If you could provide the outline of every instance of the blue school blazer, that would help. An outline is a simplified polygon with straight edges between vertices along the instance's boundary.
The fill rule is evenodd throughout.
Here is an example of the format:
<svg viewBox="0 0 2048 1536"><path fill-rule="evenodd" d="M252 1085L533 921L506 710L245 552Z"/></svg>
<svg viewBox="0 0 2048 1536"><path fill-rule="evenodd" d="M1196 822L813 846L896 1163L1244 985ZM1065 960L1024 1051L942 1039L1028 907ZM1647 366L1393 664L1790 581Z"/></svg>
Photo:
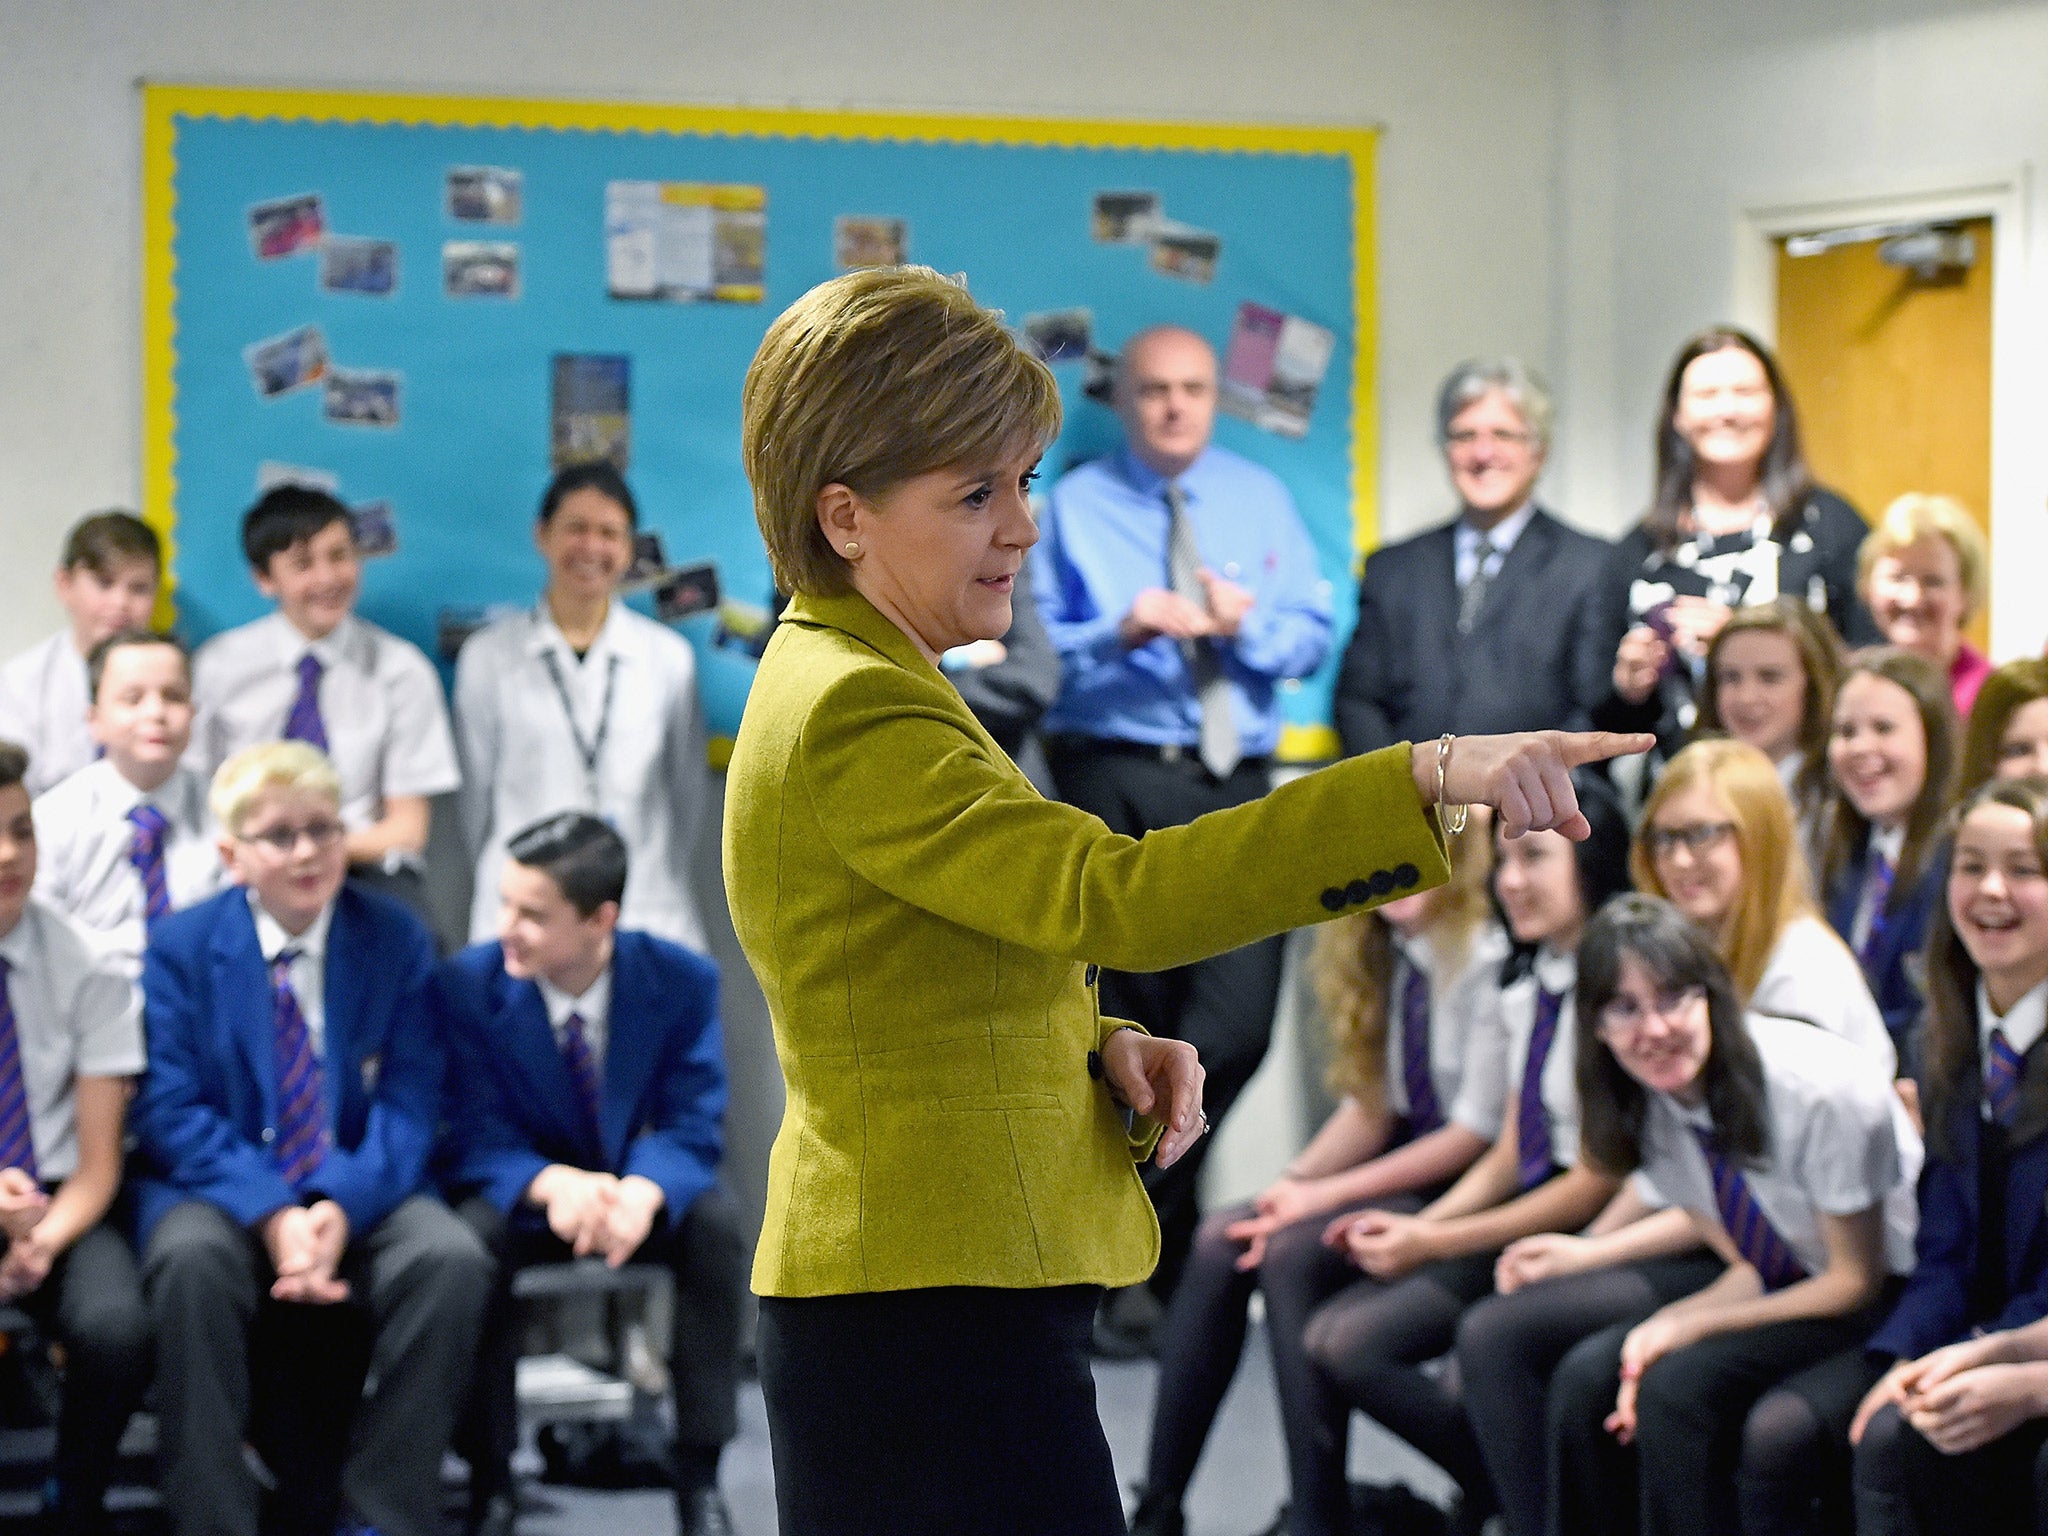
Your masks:
<svg viewBox="0 0 2048 1536"><path fill-rule="evenodd" d="M450 1198L477 1192L522 1223L539 1224L545 1217L520 1201L533 1178L550 1163L647 1178L662 1188L668 1219L677 1221L714 1181L722 1153L727 1081L718 1011L718 971L712 961L674 943L638 931L616 934L598 1137L592 1139L536 983L508 976L498 942L474 944L443 964L431 993L451 1062L446 1132L436 1169Z"/></svg>
<svg viewBox="0 0 2048 1536"><path fill-rule="evenodd" d="M1919 1029L1925 1003L1920 972L1922 954L1936 903L1943 899L1948 869L1948 850L1945 843L1934 847L1914 887L1903 895L1895 889L1881 938L1864 971L1898 1054L1900 1075L1917 1077L1920 1068ZM1849 943L1867 866L1868 844L1848 863L1830 890L1827 905L1827 919L1845 943Z"/></svg>
<svg viewBox="0 0 2048 1536"><path fill-rule="evenodd" d="M1868 1343L1871 1350L1906 1360L1963 1338L1976 1325L1990 1332L2020 1327L2048 1314L2048 1222L2044 1222L2044 1200L2048 1200L2048 1133L2013 1150L2007 1169L2004 1218L2006 1307L1994 1320L1971 1316L1972 1281L1977 1269L1980 1210L1978 1161L1983 1122L1976 1096L1953 1106L1950 1125L1959 1154L1953 1161L1938 1155L1932 1142L1920 1183L1916 1267L1890 1317ZM2038 1047L2029 1054L2028 1071L2048 1070L2048 1052Z"/></svg>
<svg viewBox="0 0 2048 1536"><path fill-rule="evenodd" d="M238 886L156 923L145 954L143 980L149 1062L129 1121L138 1141L135 1190L138 1244L146 1245L156 1224L173 1205L192 1198L212 1202L246 1227L299 1199L271 1157L278 1111L271 985L245 890ZM334 1199L346 1213L352 1235L367 1232L422 1186L434 1135L443 1076L443 1053L426 1005L436 949L423 923L398 902L349 883L336 899L325 956L324 1079L332 1115L334 1149L306 1192Z"/></svg>

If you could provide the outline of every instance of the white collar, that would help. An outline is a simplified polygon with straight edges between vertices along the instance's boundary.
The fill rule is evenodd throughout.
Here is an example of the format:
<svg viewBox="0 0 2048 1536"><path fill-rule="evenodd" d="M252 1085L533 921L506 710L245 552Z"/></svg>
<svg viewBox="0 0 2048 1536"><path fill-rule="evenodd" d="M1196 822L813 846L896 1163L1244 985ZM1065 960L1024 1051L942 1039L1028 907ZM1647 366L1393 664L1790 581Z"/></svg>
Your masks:
<svg viewBox="0 0 2048 1536"><path fill-rule="evenodd" d="M1867 845L1870 853L1882 856L1891 868L1896 871L1906 837L1906 829L1904 825L1891 828L1880 828L1873 824Z"/></svg>
<svg viewBox="0 0 2048 1536"><path fill-rule="evenodd" d="M558 650L564 659L577 660L576 653L554 620L544 593L531 614L532 628L528 643L528 653L536 657L552 650ZM624 643L631 631L625 604L615 595L609 603L604 621L582 659L586 660L601 653L622 655L628 648Z"/></svg>
<svg viewBox="0 0 2048 1536"><path fill-rule="evenodd" d="M331 668L346 658L350 651L357 621L352 613L347 615L326 635L316 640L306 638L280 610L272 614L283 657L288 666L296 666L300 658L309 653L317 657L325 668Z"/></svg>
<svg viewBox="0 0 2048 1536"><path fill-rule="evenodd" d="M4 936L0 936L0 957L9 962L10 966L18 970L28 963L33 957L34 936L31 932L31 925L38 920L41 904L32 895L25 904L21 915L15 924Z"/></svg>
<svg viewBox="0 0 2048 1536"><path fill-rule="evenodd" d="M2048 1029L2048 981L2042 982L2023 995L2001 1019L1993 1011L1986 986L1980 976L1977 993L1977 1003L1981 1047L1988 1055L1990 1036L1994 1028L2002 1030L2011 1049L2023 1057Z"/></svg>
<svg viewBox="0 0 2048 1536"><path fill-rule="evenodd" d="M1473 543L1488 544L1504 553L1511 551L1538 509L1532 496L1523 502L1521 506L1494 525L1490 531L1482 532L1461 512L1456 527L1460 541L1469 549Z"/></svg>
<svg viewBox="0 0 2048 1536"><path fill-rule="evenodd" d="M1803 749L1795 749L1774 764L1781 782L1788 794L1792 792L1805 763L1805 754Z"/></svg>
<svg viewBox="0 0 2048 1536"><path fill-rule="evenodd" d="M571 995L544 976L537 976L535 980L547 1010L551 1025L559 1029L572 1013L578 1015L587 1023L608 1018L612 968L609 962L588 988L581 994Z"/></svg>
<svg viewBox="0 0 2048 1536"><path fill-rule="evenodd" d="M290 935L263 906L252 889L246 893L254 919L260 948L266 962L273 962L286 947L295 949L305 958L322 964L335 904L331 900L302 934Z"/></svg>
<svg viewBox="0 0 2048 1536"><path fill-rule="evenodd" d="M175 818L172 802L177 799L180 774L176 768L156 789L144 790L123 775L109 757L101 757L81 771L94 774L98 777L97 797L108 809L124 816L139 804L150 804Z"/></svg>
<svg viewBox="0 0 2048 1536"><path fill-rule="evenodd" d="M1576 983L1576 954L1558 951L1546 945L1539 949L1533 964L1533 973L1541 989L1556 995L1563 995L1573 991Z"/></svg>

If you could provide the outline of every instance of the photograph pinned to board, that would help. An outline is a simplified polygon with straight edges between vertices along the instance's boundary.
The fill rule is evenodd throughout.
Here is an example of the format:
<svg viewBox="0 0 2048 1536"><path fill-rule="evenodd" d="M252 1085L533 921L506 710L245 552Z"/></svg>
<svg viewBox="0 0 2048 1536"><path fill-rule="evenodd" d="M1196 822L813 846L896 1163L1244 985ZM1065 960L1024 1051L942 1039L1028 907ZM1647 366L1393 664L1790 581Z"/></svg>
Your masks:
<svg viewBox="0 0 2048 1536"><path fill-rule="evenodd" d="M759 185L682 182L614 181L607 184L605 226L607 292L612 298L674 302L762 303L765 292L766 190Z"/></svg>
<svg viewBox="0 0 2048 1536"><path fill-rule="evenodd" d="M1213 280L1222 242L1216 233L1165 220L1155 226L1150 239L1149 264L1154 271L1183 281L1206 285Z"/></svg>
<svg viewBox="0 0 2048 1536"><path fill-rule="evenodd" d="M358 557L367 559L388 557L396 553L399 541L394 509L390 499L381 498L353 506L350 513Z"/></svg>
<svg viewBox="0 0 2048 1536"><path fill-rule="evenodd" d="M574 463L605 460L624 473L630 462L630 414L629 407L631 360L627 355L557 353L552 360L551 426L550 439L552 468L559 469Z"/></svg>
<svg viewBox="0 0 2048 1536"><path fill-rule="evenodd" d="M619 584L622 590L633 591L642 590L652 585L665 574L668 568L662 537L658 531L649 529L636 530L633 536L633 555L631 563L620 579Z"/></svg>
<svg viewBox="0 0 2048 1536"><path fill-rule="evenodd" d="M442 254L444 295L451 298L487 298L518 299L520 290L520 248L515 242L451 241L444 244Z"/></svg>
<svg viewBox="0 0 2048 1536"><path fill-rule="evenodd" d="M1335 337L1328 328L1250 301L1240 304L1225 357L1219 403L1224 411L1282 436L1305 437L1319 391L1334 353Z"/></svg>
<svg viewBox="0 0 2048 1536"><path fill-rule="evenodd" d="M326 232L323 202L319 194L302 194L256 204L249 209L247 219L253 251L258 260L273 260L287 258L318 249Z"/></svg>
<svg viewBox="0 0 2048 1536"><path fill-rule="evenodd" d="M317 382L326 374L329 366L329 354L323 333L317 325L307 325L244 347L242 354L257 392L265 399L276 398Z"/></svg>
<svg viewBox="0 0 2048 1536"><path fill-rule="evenodd" d="M334 367L326 372L323 413L327 420L338 424L396 428L401 421L400 398L402 375L394 371Z"/></svg>
<svg viewBox="0 0 2048 1536"><path fill-rule="evenodd" d="M1084 397L1105 404L1113 404L1117 369L1120 361L1119 354L1091 347L1085 357L1081 391Z"/></svg>
<svg viewBox="0 0 2048 1536"><path fill-rule="evenodd" d="M705 561L666 571L654 587L654 605L657 618L666 623L673 623L699 613L717 610L720 605L720 586L716 563Z"/></svg>
<svg viewBox="0 0 2048 1536"><path fill-rule="evenodd" d="M841 271L899 265L908 259L909 224L906 219L880 216L841 215L834 220L834 255L836 267Z"/></svg>
<svg viewBox="0 0 2048 1536"><path fill-rule="evenodd" d="M298 465L283 461L265 460L258 463L255 490L259 497L278 486L291 485L335 495L340 491L340 477L336 472L322 468Z"/></svg>
<svg viewBox="0 0 2048 1536"><path fill-rule="evenodd" d="M1089 352L1092 335L1092 313L1086 306L1029 314L1023 320L1023 331L1026 342L1047 365L1085 360Z"/></svg>
<svg viewBox="0 0 2048 1536"><path fill-rule="evenodd" d="M1160 196L1154 191L1100 191L1092 199L1091 234L1097 243L1144 245L1149 242L1155 229L1164 218Z"/></svg>
<svg viewBox="0 0 2048 1536"><path fill-rule="evenodd" d="M445 212L451 221L506 226L518 224L522 218L523 196L523 174L519 169L491 166L453 166L447 171L445 181Z"/></svg>
<svg viewBox="0 0 2048 1536"><path fill-rule="evenodd" d="M346 236L329 235L321 242L319 287L325 292L357 294L376 297L388 297L395 291L398 279L398 247L394 241Z"/></svg>

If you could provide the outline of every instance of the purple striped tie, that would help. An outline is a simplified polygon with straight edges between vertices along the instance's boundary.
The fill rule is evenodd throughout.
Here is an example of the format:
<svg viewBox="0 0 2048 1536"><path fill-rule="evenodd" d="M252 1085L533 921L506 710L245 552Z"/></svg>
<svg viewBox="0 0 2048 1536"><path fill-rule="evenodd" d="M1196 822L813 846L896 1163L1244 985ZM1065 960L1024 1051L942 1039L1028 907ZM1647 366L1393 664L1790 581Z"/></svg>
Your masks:
<svg viewBox="0 0 2048 1536"><path fill-rule="evenodd" d="M1440 1128L1444 1121L1431 1070L1430 1035L1430 982L1422 970L1410 961L1403 993L1402 1038L1403 1077L1407 1098L1410 1135L1421 1136Z"/></svg>
<svg viewBox="0 0 2048 1536"><path fill-rule="evenodd" d="M9 960L0 956L0 1167L20 1169L33 1179L38 1177L28 1100L22 1069L16 1021L8 985L11 968Z"/></svg>
<svg viewBox="0 0 2048 1536"><path fill-rule="evenodd" d="M303 742L324 753L330 750L319 703L319 687L324 670L323 664L317 655L308 650L298 663L299 688L284 725L282 739Z"/></svg>
<svg viewBox="0 0 2048 1536"><path fill-rule="evenodd" d="M1522 1190L1533 1190L1548 1180L1554 1165L1554 1151L1548 1115L1542 1096L1542 1079L1547 1059L1556 1036L1564 994L1539 989L1534 1024L1530 1036L1518 1103L1518 1174Z"/></svg>
<svg viewBox="0 0 2048 1536"><path fill-rule="evenodd" d="M141 880L144 896L145 921L152 922L170 912L165 859L165 840L169 821L157 807L146 803L139 803L129 811L127 818L133 825L129 857Z"/></svg>
<svg viewBox="0 0 2048 1536"><path fill-rule="evenodd" d="M1884 935L1887 924L1887 908L1895 874L1892 862L1882 854L1872 851L1870 868L1866 881L1866 897L1868 904L1869 922L1863 943L1858 952L1859 961L1868 969Z"/></svg>
<svg viewBox="0 0 2048 1536"><path fill-rule="evenodd" d="M572 1012L564 1022L561 1047L592 1140L601 1144L601 1094L599 1072L585 1032L585 1023L580 1014Z"/></svg>
<svg viewBox="0 0 2048 1536"><path fill-rule="evenodd" d="M1694 1127L1711 1175L1717 1209L1723 1224L1745 1260L1756 1269L1767 1291L1776 1291L1807 1277L1807 1273L1759 1206L1740 1168L1722 1151L1711 1128Z"/></svg>
<svg viewBox="0 0 2048 1536"><path fill-rule="evenodd" d="M278 1109L274 1158L285 1179L297 1190L321 1167L331 1147L322 1066L313 1049L308 1025L290 981L290 967L299 952L286 948L271 963L274 1015L274 1055L278 1085Z"/></svg>
<svg viewBox="0 0 2048 1536"><path fill-rule="evenodd" d="M2019 1108L2023 1057L2014 1050L2001 1029L1994 1029L1991 1034L1989 1056L1985 1066L1985 1095L1994 1119L2000 1126L2009 1126Z"/></svg>

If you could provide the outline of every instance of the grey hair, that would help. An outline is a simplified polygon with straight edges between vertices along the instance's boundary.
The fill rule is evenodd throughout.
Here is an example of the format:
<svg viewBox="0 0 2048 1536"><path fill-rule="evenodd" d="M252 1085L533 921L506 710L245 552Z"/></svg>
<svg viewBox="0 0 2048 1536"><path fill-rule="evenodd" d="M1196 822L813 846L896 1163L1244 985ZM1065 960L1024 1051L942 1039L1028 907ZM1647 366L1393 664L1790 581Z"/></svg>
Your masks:
<svg viewBox="0 0 2048 1536"><path fill-rule="evenodd" d="M1540 447L1549 447L1554 411L1548 387L1540 375L1513 357L1466 360L1453 369L1440 388L1437 405L1437 440L1440 447L1447 443L1452 422L1458 414L1491 391L1500 390L1521 415L1525 425Z"/></svg>

